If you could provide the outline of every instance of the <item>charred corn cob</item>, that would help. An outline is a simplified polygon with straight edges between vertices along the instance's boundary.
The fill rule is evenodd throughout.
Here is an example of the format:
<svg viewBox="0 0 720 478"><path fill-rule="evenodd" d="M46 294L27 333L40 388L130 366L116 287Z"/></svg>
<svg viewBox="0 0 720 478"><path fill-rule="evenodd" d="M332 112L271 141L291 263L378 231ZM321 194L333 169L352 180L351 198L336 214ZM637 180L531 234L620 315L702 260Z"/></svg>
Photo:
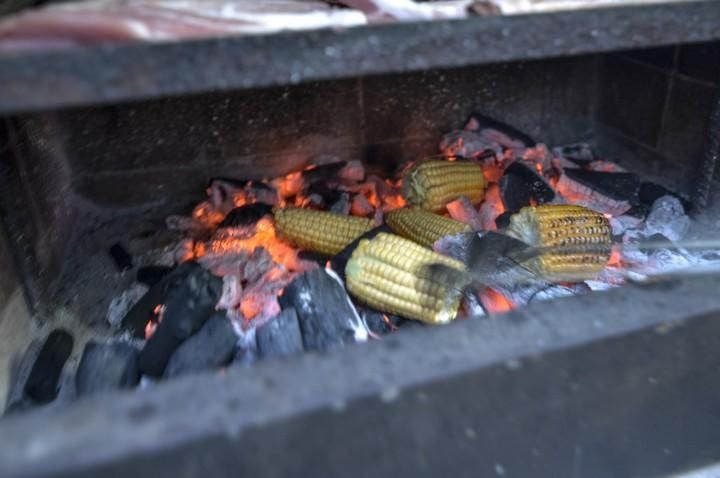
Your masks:
<svg viewBox="0 0 720 478"><path fill-rule="evenodd" d="M438 240L449 235L454 235L471 230L470 226L455 220L429 212L416 209L402 208L391 212L385 217L385 221L394 232L399 235L425 246L430 247Z"/></svg>
<svg viewBox="0 0 720 478"><path fill-rule="evenodd" d="M403 176L403 196L410 205L432 211L441 211L450 202L462 196L466 196L475 205L483 199L486 183L482 169L478 164L466 161L427 160L419 163L409 169Z"/></svg>
<svg viewBox="0 0 720 478"><path fill-rule="evenodd" d="M525 265L549 280L560 281L573 281L591 278L603 270L610 258L611 252L611 230L608 219L602 214L581 206L565 205L544 205L535 207L526 207L511 217L507 234L528 244L541 248L540 253Z"/></svg>
<svg viewBox="0 0 720 478"><path fill-rule="evenodd" d="M348 216L329 212L297 208L275 208L274 213L275 223L278 234L300 248L328 255L334 255L341 251L354 240L374 227L371 219Z"/></svg>
<svg viewBox="0 0 720 478"><path fill-rule="evenodd" d="M462 294L461 288L451 288L431 273L431 266L440 265L459 274L465 274L465 266L460 262L436 253L401 237L385 233L381 233L371 240L362 240L347 263L345 271L348 291L358 299L381 311L433 324L447 323L456 317Z"/></svg>

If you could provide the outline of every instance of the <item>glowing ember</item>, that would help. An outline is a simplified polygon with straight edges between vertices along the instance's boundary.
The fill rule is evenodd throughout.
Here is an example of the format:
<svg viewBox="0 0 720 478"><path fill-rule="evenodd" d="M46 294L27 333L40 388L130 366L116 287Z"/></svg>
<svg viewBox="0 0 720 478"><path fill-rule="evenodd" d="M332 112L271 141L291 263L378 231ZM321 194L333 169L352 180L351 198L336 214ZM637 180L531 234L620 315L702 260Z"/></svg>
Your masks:
<svg viewBox="0 0 720 478"><path fill-rule="evenodd" d="M505 296L491 289L486 289L480 296L480 300L483 306L488 313L503 313L512 310L514 306Z"/></svg>

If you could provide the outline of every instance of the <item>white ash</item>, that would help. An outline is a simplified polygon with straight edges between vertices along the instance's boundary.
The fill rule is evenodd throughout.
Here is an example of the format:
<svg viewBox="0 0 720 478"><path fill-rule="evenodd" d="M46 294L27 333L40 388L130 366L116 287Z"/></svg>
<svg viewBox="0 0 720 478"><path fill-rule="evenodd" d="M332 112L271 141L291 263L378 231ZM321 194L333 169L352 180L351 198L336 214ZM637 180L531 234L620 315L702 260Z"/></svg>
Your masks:
<svg viewBox="0 0 720 478"><path fill-rule="evenodd" d="M236 275L228 275L223 277L223 284L221 297L216 307L218 309L228 309L237 308L239 305L241 300L243 288L242 287L241 280Z"/></svg>
<svg viewBox="0 0 720 478"><path fill-rule="evenodd" d="M556 186L556 192L563 196L569 204L574 204L587 207L596 211L616 216L620 216L627 212L631 207L629 201L621 201L610 198L589 187L570 179L567 175L561 174Z"/></svg>
<svg viewBox="0 0 720 478"><path fill-rule="evenodd" d="M499 188L497 184L493 184L486 190L485 197L479 209L479 213L481 226L481 230L488 231L493 231L497 230L496 221L497 218L504 209L501 198Z"/></svg>
<svg viewBox="0 0 720 478"><path fill-rule="evenodd" d="M476 158L487 153L489 151L496 153L494 154L502 155L503 149L501 145L479 132L463 130L461 131L453 131L443 136L440 145L440 149L443 154L460 156L466 158Z"/></svg>
<svg viewBox="0 0 720 478"><path fill-rule="evenodd" d="M586 280L585 283L590 289L592 291L603 291L615 288L621 284L615 284L598 280Z"/></svg>
<svg viewBox="0 0 720 478"><path fill-rule="evenodd" d="M138 302L149 289L146 285L136 283L122 293L111 300L106 313L106 319L113 329L119 329L123 319L131 308Z"/></svg>
<svg viewBox="0 0 720 478"><path fill-rule="evenodd" d="M361 317L346 291L344 283L335 271L331 268L326 268L325 271L328 275L338 283L345 293L346 300L353 313L354 319L352 326L354 333L355 342L364 342L368 340L370 333L370 331L365 321Z"/></svg>
<svg viewBox="0 0 720 478"><path fill-rule="evenodd" d="M467 288L463 294L461 310L466 318L472 319L482 317L487 315L486 312L479 299L478 291L473 288Z"/></svg>
<svg viewBox="0 0 720 478"><path fill-rule="evenodd" d="M681 202L677 198L667 195L659 198L654 202L646 220L643 231L648 236L655 234L661 234L672 241L678 241L684 238L690 226L690 219L685 212Z"/></svg>
<svg viewBox="0 0 720 478"><path fill-rule="evenodd" d="M551 171L553 167L553 156L552 154L545 144L539 143L534 147L526 148L522 153L521 157L523 161L534 163L536 169L544 175Z"/></svg>
<svg viewBox="0 0 720 478"><path fill-rule="evenodd" d="M475 207L466 196L463 196L447 204L447 209L451 217L456 220L468 225L474 230L480 230L483 226L483 219L480 213L475 208Z"/></svg>
<svg viewBox="0 0 720 478"><path fill-rule="evenodd" d="M641 225L644 219L632 216L626 215L619 216L611 216L609 221L611 226L613 236L620 236L630 229L634 229Z"/></svg>

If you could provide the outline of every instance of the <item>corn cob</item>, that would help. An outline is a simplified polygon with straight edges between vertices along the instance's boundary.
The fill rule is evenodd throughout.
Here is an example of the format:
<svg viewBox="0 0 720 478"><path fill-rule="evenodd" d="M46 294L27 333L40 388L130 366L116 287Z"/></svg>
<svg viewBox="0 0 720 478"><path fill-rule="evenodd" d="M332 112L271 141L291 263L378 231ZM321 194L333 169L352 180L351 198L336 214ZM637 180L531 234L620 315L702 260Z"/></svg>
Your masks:
<svg viewBox="0 0 720 478"><path fill-rule="evenodd" d="M274 214L277 233L300 248L328 255L335 255L341 251L354 240L374 227L372 219L347 216L329 212L297 208L274 208Z"/></svg>
<svg viewBox="0 0 720 478"><path fill-rule="evenodd" d="M567 205L543 205L535 207L526 207L511 217L509 226L506 233L533 246L540 247L540 253L525 265L548 280L569 282L588 279L593 277L603 270L610 258L611 252L611 230L608 219L602 214L581 206Z"/></svg>
<svg viewBox="0 0 720 478"><path fill-rule="evenodd" d="M486 183L482 169L478 164L466 161L427 160L419 163L410 168L403 176L403 196L410 205L431 211L440 211L450 202L462 196L466 196L475 205L483 199Z"/></svg>
<svg viewBox="0 0 720 478"><path fill-rule="evenodd" d="M425 246L430 247L438 240L446 236L471 231L470 226L459 221L432 213L416 209L404 208L393 210L384 219L391 229L397 234Z"/></svg>
<svg viewBox="0 0 720 478"><path fill-rule="evenodd" d="M465 266L460 262L432 251L401 237L385 233L381 233L371 240L362 240L347 263L345 271L348 291L358 299L381 311L433 324L447 323L456 317L463 289L449 287L430 272L433 265L441 265L459 274L465 274Z"/></svg>

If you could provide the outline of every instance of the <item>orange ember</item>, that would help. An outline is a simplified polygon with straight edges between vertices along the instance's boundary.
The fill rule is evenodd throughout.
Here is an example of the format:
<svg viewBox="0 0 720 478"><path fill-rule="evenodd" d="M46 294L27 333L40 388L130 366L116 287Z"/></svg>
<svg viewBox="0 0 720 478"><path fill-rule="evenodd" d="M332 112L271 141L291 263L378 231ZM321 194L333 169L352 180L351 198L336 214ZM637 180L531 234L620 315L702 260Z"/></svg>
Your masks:
<svg viewBox="0 0 720 478"><path fill-rule="evenodd" d="M487 311L489 313L503 313L512 310L514 306L505 296L493 290L488 288L480 296L480 300L483 306Z"/></svg>
<svg viewBox="0 0 720 478"><path fill-rule="evenodd" d="M296 250L278 238L277 239L274 223L270 218L262 218L255 224L255 234L249 237L242 237L226 236L213 239L206 243L197 243L194 250L195 258L200 258L207 254L220 255L228 253L245 251L250 253L259 247L264 248L270 255L275 263L283 265L288 270L297 270L299 266Z"/></svg>
<svg viewBox="0 0 720 478"><path fill-rule="evenodd" d="M612 249L611 255L607 265L611 267L622 267L622 256L620 251L619 248L614 246Z"/></svg>

